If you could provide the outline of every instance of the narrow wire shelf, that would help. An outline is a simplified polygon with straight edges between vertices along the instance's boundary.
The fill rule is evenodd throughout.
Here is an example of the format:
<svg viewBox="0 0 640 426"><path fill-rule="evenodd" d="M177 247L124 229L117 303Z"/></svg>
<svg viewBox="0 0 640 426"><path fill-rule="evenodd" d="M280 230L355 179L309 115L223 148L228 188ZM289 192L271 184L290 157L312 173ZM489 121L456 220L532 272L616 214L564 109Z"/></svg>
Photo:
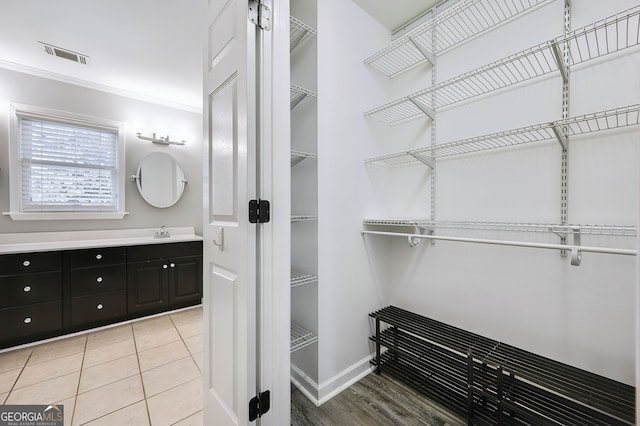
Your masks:
<svg viewBox="0 0 640 426"><path fill-rule="evenodd" d="M294 52L292 51L303 42L315 36L317 32L312 28L301 21L290 15L290 52Z"/></svg>
<svg viewBox="0 0 640 426"><path fill-rule="evenodd" d="M318 336L291 321L290 332L290 349L291 353L310 345L318 341Z"/></svg>
<svg viewBox="0 0 640 426"><path fill-rule="evenodd" d="M485 222L447 221L435 221L419 219L366 219L362 222L364 226L392 226L415 227L430 229L455 229L478 230L506 231L525 232L538 232L562 234L568 234L578 231L582 234L612 236L618 236L633 237L637 236L637 226L627 225L606 225L584 224L561 224L527 223Z"/></svg>
<svg viewBox="0 0 640 426"><path fill-rule="evenodd" d="M312 274L296 269L291 269L291 279L290 286L295 287L303 285L317 283L318 280L316 275Z"/></svg>
<svg viewBox="0 0 640 426"><path fill-rule="evenodd" d="M291 218L291 222L295 222L312 221L316 221L318 216L314 215L292 215Z"/></svg>
<svg viewBox="0 0 640 426"><path fill-rule="evenodd" d="M543 123L482 136L451 142L414 150L397 153L365 160L365 164L382 163L388 166L394 166L410 164L424 164L423 157L440 158L509 147L531 143L536 143L554 140L558 140L564 148L566 144L566 137L636 125L640 124L640 105L636 104L619 108L611 109L547 123Z"/></svg>
<svg viewBox="0 0 640 426"><path fill-rule="evenodd" d="M298 151L293 151L292 149L291 154L291 168L305 159L308 158L317 158L316 154L309 153Z"/></svg>
<svg viewBox="0 0 640 426"><path fill-rule="evenodd" d="M292 110L301 102L305 99L309 97L313 97L313 98L317 97L316 93L302 87L292 84L290 86L290 110Z"/></svg>
<svg viewBox="0 0 640 426"><path fill-rule="evenodd" d="M502 23L517 15L526 11L547 0L464 0L425 22L393 42L389 46L368 58L364 62L390 77L394 77L411 68L426 61L431 61L430 55L437 54ZM432 34L433 28L437 28L437 35L435 47L433 41Z"/></svg>
<svg viewBox="0 0 640 426"><path fill-rule="evenodd" d="M561 61L563 46L568 48L569 66L591 60L638 45L640 41L640 5L626 11L525 50L432 86L366 112L365 117L382 121L390 125L397 124L421 115L432 116L429 111L447 106L558 71L562 77L566 79L566 65Z"/></svg>
<svg viewBox="0 0 640 426"><path fill-rule="evenodd" d="M596 235L602 235L622 237L636 237L638 232L638 227L634 225L606 225L572 224L528 223L484 222L472 222L436 221L420 219L366 219L362 222L364 226L394 226L415 227L427 229L469 229L485 231L504 231L527 232L545 232L559 234L570 234L577 230L580 234Z"/></svg>

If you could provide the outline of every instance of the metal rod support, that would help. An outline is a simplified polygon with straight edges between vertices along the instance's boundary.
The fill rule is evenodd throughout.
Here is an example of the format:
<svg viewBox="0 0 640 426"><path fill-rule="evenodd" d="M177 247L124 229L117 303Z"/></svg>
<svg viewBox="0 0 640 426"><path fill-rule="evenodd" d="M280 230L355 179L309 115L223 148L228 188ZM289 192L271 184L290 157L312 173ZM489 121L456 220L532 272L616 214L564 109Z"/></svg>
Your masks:
<svg viewBox="0 0 640 426"><path fill-rule="evenodd" d="M637 250L582 246L553 244L524 242L503 240L482 239L442 236L419 234L400 233L376 231L369 231L363 230L361 234L388 236L396 236L406 238L418 238L459 242L478 243L482 244L511 246L561 250L575 250L585 252L637 256Z"/></svg>

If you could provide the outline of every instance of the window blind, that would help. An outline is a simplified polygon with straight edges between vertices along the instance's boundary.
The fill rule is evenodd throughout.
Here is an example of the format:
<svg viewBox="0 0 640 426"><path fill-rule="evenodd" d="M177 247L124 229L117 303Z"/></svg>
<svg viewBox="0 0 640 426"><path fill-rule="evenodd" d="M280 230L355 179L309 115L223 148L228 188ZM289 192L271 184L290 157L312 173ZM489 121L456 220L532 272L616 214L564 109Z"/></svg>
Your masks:
<svg viewBox="0 0 640 426"><path fill-rule="evenodd" d="M25 117L19 117L21 176L21 210L25 212L34 211L117 211L118 206L117 181L118 173L117 138L117 130L86 127Z"/></svg>

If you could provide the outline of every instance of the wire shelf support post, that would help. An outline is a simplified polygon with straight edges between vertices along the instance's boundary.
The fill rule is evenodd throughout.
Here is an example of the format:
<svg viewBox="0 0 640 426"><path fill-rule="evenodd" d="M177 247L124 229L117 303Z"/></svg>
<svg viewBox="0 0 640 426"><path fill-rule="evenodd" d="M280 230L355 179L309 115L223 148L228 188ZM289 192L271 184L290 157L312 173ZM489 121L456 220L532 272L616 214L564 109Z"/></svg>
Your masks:
<svg viewBox="0 0 640 426"><path fill-rule="evenodd" d="M561 161L561 205L560 220L563 225L568 222L568 194L569 144L566 125L559 127L552 126L562 146ZM568 42L562 43L562 56L560 57L558 43L553 44L558 63L558 67L561 73L563 79L562 90L562 119L566 121L569 117L569 56L570 54ZM570 0L564 0L564 39L567 39L571 32L570 19ZM562 257L567 257L567 251L563 249L560 253ZM561 237L561 244L566 244L566 236ZM572 264L574 264L574 257L572 253ZM578 266L580 260L576 260Z"/></svg>

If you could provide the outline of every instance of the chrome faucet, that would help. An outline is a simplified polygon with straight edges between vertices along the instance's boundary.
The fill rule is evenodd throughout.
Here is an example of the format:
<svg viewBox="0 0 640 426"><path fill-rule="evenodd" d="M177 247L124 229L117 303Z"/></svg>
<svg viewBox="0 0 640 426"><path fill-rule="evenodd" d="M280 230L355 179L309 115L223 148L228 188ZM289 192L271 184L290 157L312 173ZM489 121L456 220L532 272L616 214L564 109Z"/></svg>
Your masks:
<svg viewBox="0 0 640 426"><path fill-rule="evenodd" d="M166 226L161 226L160 230L155 232L154 237L155 238L170 238L170 236L169 232L166 228Z"/></svg>

